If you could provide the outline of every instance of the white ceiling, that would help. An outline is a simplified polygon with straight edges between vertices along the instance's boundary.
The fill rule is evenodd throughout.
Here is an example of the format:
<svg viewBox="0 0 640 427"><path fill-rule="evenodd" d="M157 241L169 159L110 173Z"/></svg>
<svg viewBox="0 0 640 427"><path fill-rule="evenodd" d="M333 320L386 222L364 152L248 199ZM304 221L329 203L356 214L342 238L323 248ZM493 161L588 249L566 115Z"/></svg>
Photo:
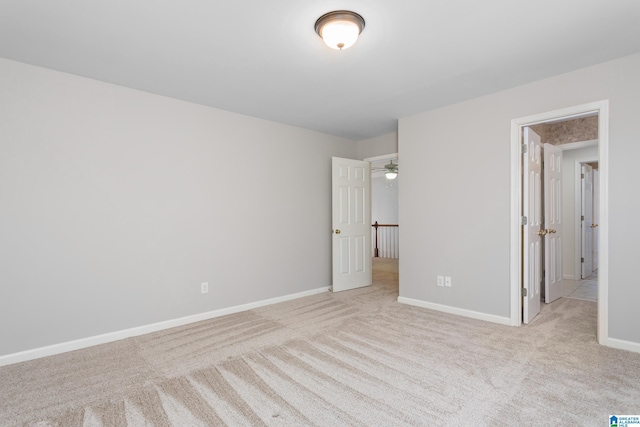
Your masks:
<svg viewBox="0 0 640 427"><path fill-rule="evenodd" d="M0 0L0 56L128 87L357 140L382 135L396 130L398 118L623 56L640 51L640 0L436 0L345 0L341 1L259 0ZM335 9L352 9L363 16L367 24L356 46L344 51L329 50L313 30L318 16Z"/></svg>

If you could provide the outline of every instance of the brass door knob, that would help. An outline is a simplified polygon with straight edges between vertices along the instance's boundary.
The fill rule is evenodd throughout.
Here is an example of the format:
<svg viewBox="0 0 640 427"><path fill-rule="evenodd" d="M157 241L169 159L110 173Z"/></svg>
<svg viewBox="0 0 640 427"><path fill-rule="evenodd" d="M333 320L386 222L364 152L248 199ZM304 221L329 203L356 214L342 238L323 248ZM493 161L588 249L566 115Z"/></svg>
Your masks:
<svg viewBox="0 0 640 427"><path fill-rule="evenodd" d="M543 229L542 229L537 232L537 233L539 236L543 236L547 234L547 230Z"/></svg>
<svg viewBox="0 0 640 427"><path fill-rule="evenodd" d="M549 229L546 231L550 234L554 234L558 231L554 229Z"/></svg>
<svg viewBox="0 0 640 427"><path fill-rule="evenodd" d="M340 234L341 232L341 230L337 229L336 231L335 229L335 234Z"/></svg>
<svg viewBox="0 0 640 427"><path fill-rule="evenodd" d="M593 224L592 223L591 228L595 228L598 227L598 224Z"/></svg>

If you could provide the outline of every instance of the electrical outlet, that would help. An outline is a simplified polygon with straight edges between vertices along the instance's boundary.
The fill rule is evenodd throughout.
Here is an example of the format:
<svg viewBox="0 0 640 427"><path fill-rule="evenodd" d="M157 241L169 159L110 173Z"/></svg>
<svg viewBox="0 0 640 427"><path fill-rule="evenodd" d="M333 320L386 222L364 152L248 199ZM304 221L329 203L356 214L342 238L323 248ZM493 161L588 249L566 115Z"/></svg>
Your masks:
<svg viewBox="0 0 640 427"><path fill-rule="evenodd" d="M444 276L437 276L437 286L442 287L444 286Z"/></svg>
<svg viewBox="0 0 640 427"><path fill-rule="evenodd" d="M445 287L451 287L452 285L452 278L450 276L446 276L445 279Z"/></svg>
<svg viewBox="0 0 640 427"><path fill-rule="evenodd" d="M208 283L206 282L202 283L201 284L201 293L204 294L208 293Z"/></svg>

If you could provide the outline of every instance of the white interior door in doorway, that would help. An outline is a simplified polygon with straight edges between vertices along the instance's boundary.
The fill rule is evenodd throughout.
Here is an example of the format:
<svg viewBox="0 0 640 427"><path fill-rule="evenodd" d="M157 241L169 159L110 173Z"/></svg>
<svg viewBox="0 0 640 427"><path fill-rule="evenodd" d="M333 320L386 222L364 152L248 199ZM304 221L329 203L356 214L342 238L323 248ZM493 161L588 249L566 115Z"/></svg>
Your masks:
<svg viewBox="0 0 640 427"><path fill-rule="evenodd" d="M593 238L593 269L597 271L598 267L599 237L600 236L597 228L599 224L600 195L599 194L599 172L596 168L593 171L593 214L592 218Z"/></svg>
<svg viewBox="0 0 640 427"><path fill-rule="evenodd" d="M523 248L524 252L523 261L523 323L530 323L540 311L540 298L542 271L542 247L541 243L542 227L542 145L540 141L540 136L528 127L523 130L525 151L523 155L523 202L522 210L526 218L526 222L523 226Z"/></svg>
<svg viewBox="0 0 640 427"><path fill-rule="evenodd" d="M581 182L582 210L581 214L582 256L581 254L582 276L583 279L589 277L593 272L593 178L592 167L589 165L582 165Z"/></svg>
<svg viewBox="0 0 640 427"><path fill-rule="evenodd" d="M544 175L544 184L543 188L544 198L544 226L546 233L544 237L544 270L545 303L550 303L558 299L562 296L561 284L563 271L562 264L562 249L563 235L562 212L562 150L546 142L543 147L544 155L543 171Z"/></svg>
<svg viewBox="0 0 640 427"><path fill-rule="evenodd" d="M356 160L332 157L332 241L333 291L337 292L372 285L371 235L371 178L369 162Z"/></svg>

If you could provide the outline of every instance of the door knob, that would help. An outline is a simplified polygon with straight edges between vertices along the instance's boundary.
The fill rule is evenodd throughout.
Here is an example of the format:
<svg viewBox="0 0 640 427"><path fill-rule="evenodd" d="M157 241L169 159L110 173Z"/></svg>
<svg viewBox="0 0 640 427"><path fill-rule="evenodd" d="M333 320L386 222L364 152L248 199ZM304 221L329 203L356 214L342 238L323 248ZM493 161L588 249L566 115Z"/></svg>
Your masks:
<svg viewBox="0 0 640 427"><path fill-rule="evenodd" d="M593 224L592 223L591 228L595 228L598 227L598 224Z"/></svg>
<svg viewBox="0 0 640 427"><path fill-rule="evenodd" d="M537 232L537 233L539 236L543 236L547 234L547 230L543 229L542 229Z"/></svg>
<svg viewBox="0 0 640 427"><path fill-rule="evenodd" d="M341 232L341 230L337 229L336 231L335 229L335 234L340 234Z"/></svg>
<svg viewBox="0 0 640 427"><path fill-rule="evenodd" d="M554 234L558 231L554 229L553 229L549 229L547 230L549 234Z"/></svg>

